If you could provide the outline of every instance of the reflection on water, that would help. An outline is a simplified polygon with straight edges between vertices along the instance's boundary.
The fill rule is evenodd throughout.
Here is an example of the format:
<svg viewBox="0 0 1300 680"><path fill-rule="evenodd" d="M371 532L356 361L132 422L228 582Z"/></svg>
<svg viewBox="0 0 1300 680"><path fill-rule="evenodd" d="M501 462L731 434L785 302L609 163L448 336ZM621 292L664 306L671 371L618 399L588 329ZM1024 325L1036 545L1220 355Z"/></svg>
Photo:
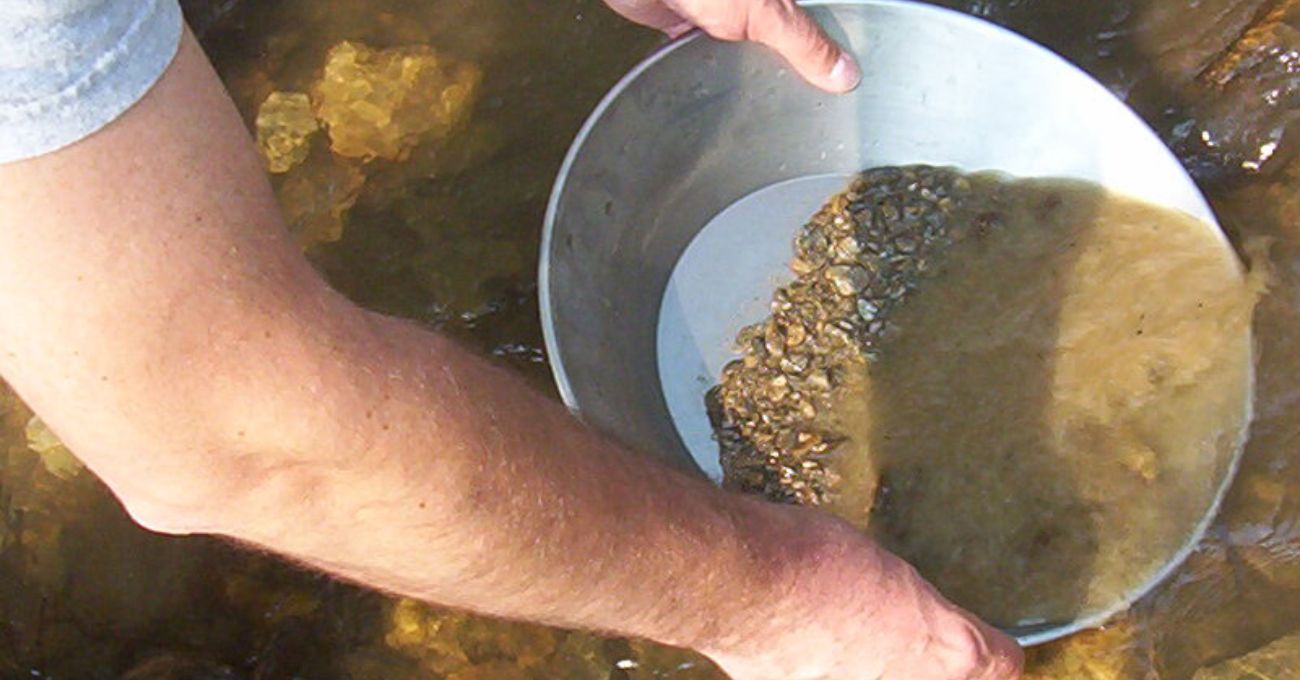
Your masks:
<svg viewBox="0 0 1300 680"><path fill-rule="evenodd" d="M544 202L564 149L601 94L658 41L654 34L622 24L592 0L331 0L197 0L185 3L252 130L263 102L274 92L309 93L332 46L347 39L377 49L417 45L481 71L470 115L447 134L427 133L399 161L333 157L325 134L309 135L306 160L273 181L313 260L334 285L365 306L435 325L503 358L539 384L546 384L533 279ZM1291 0L956 0L945 3L1024 31L1089 69L1141 111L1198 175L1234 237L1269 236L1278 280L1259 308L1257 327L1261 350L1258 416L1239 481L1205 542L1174 578L1111 626L1032 652L1034 678L1192 678L1211 680L1251 673L1276 680L1300 665L1300 334L1300 171L1293 131L1300 103L1300 2ZM647 645L480 619L390 600L207 538L163 538L137 529L100 485L31 428L40 455L27 446L31 413L7 393L0 396L0 674L10 677L245 679L249 678L717 678L688 654Z"/></svg>

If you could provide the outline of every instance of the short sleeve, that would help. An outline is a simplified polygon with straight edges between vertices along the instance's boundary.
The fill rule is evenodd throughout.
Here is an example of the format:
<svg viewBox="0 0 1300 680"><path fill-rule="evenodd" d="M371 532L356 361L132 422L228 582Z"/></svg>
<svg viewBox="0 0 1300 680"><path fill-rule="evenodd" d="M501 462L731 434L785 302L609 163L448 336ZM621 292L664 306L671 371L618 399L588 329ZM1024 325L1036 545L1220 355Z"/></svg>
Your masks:
<svg viewBox="0 0 1300 680"><path fill-rule="evenodd" d="M113 121L146 94L171 62L179 44L183 23L178 0L0 0L0 163L35 157L61 148L86 137Z"/></svg>

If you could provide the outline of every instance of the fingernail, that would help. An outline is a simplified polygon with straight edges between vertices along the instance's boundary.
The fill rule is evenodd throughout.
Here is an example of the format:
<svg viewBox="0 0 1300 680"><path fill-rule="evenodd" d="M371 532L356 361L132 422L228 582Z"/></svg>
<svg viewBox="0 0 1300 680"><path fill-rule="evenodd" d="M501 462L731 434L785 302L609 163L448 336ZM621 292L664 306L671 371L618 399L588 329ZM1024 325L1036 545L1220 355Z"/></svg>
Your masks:
<svg viewBox="0 0 1300 680"><path fill-rule="evenodd" d="M846 53L842 53L830 72L828 76L828 86L838 92L848 92L857 87L862 77L861 70L855 61Z"/></svg>

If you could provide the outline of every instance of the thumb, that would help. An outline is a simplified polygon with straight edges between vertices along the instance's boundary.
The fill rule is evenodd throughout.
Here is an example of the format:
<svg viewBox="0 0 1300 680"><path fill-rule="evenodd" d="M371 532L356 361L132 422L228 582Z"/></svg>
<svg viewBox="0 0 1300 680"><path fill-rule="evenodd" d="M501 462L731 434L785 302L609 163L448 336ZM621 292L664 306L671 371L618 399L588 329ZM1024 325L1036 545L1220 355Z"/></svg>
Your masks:
<svg viewBox="0 0 1300 680"><path fill-rule="evenodd" d="M798 73L813 85L834 93L848 92L856 87L861 78L860 70L854 59L833 42L807 13L796 5L794 0L758 0L750 3L747 26L747 38L770 47L787 60Z"/></svg>

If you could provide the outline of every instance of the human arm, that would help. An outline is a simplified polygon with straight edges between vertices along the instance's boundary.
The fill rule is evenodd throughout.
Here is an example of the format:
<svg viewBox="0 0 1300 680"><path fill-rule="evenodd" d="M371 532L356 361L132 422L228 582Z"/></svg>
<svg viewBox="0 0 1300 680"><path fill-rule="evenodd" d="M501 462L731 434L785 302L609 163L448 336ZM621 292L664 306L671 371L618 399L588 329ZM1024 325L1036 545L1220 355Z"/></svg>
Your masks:
<svg viewBox="0 0 1300 680"><path fill-rule="evenodd" d="M729 495L636 455L580 427L564 410L498 367L415 325L362 311L328 288L310 268L286 232L246 131L191 37L186 38L176 62L146 98L103 131L57 152L0 168L0 372L147 527L170 533L214 532L297 559L353 581L435 602L498 615L639 636L702 649L741 678L863 677L890 662L900 678L961 678L941 666L980 667L1015 654L1002 642L936 596L908 567L828 517Z"/></svg>
<svg viewBox="0 0 1300 680"><path fill-rule="evenodd" d="M734 41L747 40L767 45L783 57L809 82L831 92L846 92L856 87L861 77L859 67L852 57L837 46L794 0L605 0L610 7L630 20L661 30L673 37L697 27L715 38Z"/></svg>

